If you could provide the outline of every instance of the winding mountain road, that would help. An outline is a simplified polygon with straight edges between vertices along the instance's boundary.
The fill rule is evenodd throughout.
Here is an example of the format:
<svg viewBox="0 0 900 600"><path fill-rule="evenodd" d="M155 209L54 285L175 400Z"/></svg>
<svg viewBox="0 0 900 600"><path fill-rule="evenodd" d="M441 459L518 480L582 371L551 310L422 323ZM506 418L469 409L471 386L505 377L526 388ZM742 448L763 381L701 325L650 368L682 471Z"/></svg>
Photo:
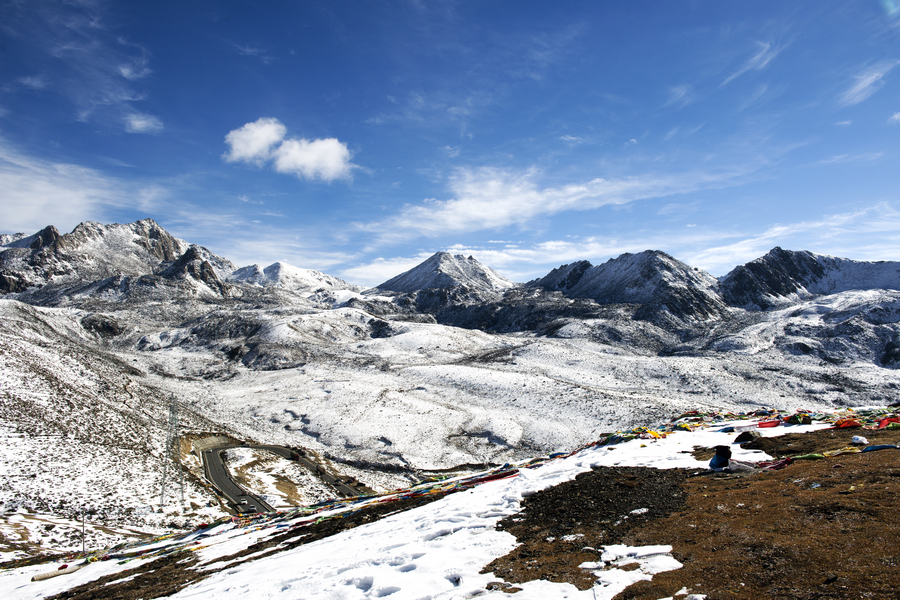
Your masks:
<svg viewBox="0 0 900 600"><path fill-rule="evenodd" d="M228 501L237 514L247 514L257 512L274 512L274 508L260 498L247 492L232 479L223 459L223 452L228 449L242 447L268 451L287 459L299 462L312 473L334 488L339 495L345 497L352 497L375 492L349 477L341 477L330 472L320 464L304 456L301 451L282 446L270 445L226 444L203 450L201 454L205 477Z"/></svg>
<svg viewBox="0 0 900 600"><path fill-rule="evenodd" d="M260 512L273 512L274 508L260 498L248 493L233 481L225 465L222 454L228 448L240 446L221 446L202 451L202 460L205 474L207 479L232 505L236 513L241 514Z"/></svg>

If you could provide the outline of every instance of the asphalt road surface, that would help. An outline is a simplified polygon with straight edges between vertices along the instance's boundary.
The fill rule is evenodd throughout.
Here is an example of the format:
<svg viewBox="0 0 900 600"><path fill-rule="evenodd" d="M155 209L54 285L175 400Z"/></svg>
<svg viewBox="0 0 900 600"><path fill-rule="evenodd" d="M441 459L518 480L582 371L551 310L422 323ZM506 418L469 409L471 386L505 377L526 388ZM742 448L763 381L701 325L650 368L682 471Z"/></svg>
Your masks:
<svg viewBox="0 0 900 600"><path fill-rule="evenodd" d="M233 481L223 461L222 452L231 446L226 446L205 450L202 454L204 470L207 478L230 503L238 514L243 514L257 512L271 512L275 509L259 498L248 493Z"/></svg>
<svg viewBox="0 0 900 600"><path fill-rule="evenodd" d="M261 499L249 493L234 482L223 460L222 453L229 448L244 447L269 451L289 460L297 461L315 475L334 488L339 495L346 497L352 497L375 492L349 477L342 477L329 472L321 465L309 459L300 451L281 446L269 445L250 445L230 444L202 451L202 461L206 477L231 504L238 514L275 511L272 507Z"/></svg>

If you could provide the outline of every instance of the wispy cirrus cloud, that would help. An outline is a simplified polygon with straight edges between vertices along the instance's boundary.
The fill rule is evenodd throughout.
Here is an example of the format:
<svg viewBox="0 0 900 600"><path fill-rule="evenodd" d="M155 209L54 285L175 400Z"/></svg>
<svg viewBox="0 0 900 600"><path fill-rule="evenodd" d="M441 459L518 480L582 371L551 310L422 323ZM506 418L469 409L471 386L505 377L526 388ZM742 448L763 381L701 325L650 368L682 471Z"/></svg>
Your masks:
<svg viewBox="0 0 900 600"><path fill-rule="evenodd" d="M686 106L692 103L696 100L692 87L688 84L684 83L669 88L669 97L664 106L675 106L679 108Z"/></svg>
<svg viewBox="0 0 900 600"><path fill-rule="evenodd" d="M870 162L880 159L884 154L882 151L877 153L870 153L850 154L836 155L826 159L819 160L817 164L832 164L847 163Z"/></svg>
<svg viewBox="0 0 900 600"><path fill-rule="evenodd" d="M738 77L751 70L764 70L778 54L784 50L785 46L778 45L771 41L767 42L756 41L755 43L758 49L757 53L750 58L735 72L723 81L721 86L725 86Z"/></svg>
<svg viewBox="0 0 900 600"><path fill-rule="evenodd" d="M328 181L350 178L353 169L358 167L350 162L351 155L346 145L335 138L329 138L312 140L291 138L285 139L287 128L278 119L265 117L229 132L224 139L229 149L222 157L229 162L241 162L261 166L269 162L277 172L296 175L301 178Z"/></svg>
<svg viewBox="0 0 900 600"><path fill-rule="evenodd" d="M253 57L258 59L265 64L269 64L272 60L271 56L262 48L246 45L233 44L233 46L241 56Z"/></svg>
<svg viewBox="0 0 900 600"><path fill-rule="evenodd" d="M93 169L74 164L50 161L29 156L18 151L0 137L0 180L4 181L0 189L0 221L5 233L21 232L32 233L52 223L62 230L68 230L84 220L106 221L113 212L120 209L148 210L152 208L161 191L156 187L127 181L107 176Z"/></svg>
<svg viewBox="0 0 900 600"><path fill-rule="evenodd" d="M584 142L584 138L577 136L568 135L564 135L559 137L560 140L569 144L574 145L580 144Z"/></svg>
<svg viewBox="0 0 900 600"><path fill-rule="evenodd" d="M795 250L808 250L862 260L881 260L891 256L897 257L900 250L900 236L896 235L900 228L900 211L893 204L884 202L853 211L823 216L817 219L792 223L773 224L760 233L731 234L732 238L741 238L736 241L721 245L710 245L702 249L686 254L686 262L715 273L724 273L732 268L762 255L775 246L782 246ZM873 239L880 239L873 247Z"/></svg>
<svg viewBox="0 0 900 600"><path fill-rule="evenodd" d="M843 106L852 106L861 103L880 89L885 83L884 78L898 63L898 61L882 61L864 69L854 77L854 83L839 97L839 104Z"/></svg>
<svg viewBox="0 0 900 600"><path fill-rule="evenodd" d="M900 123L900 112L895 112L892 116L888 118L888 122L893 124Z"/></svg>
<svg viewBox="0 0 900 600"><path fill-rule="evenodd" d="M27 88L34 90L43 90L49 88L49 84L44 76L25 76L17 79L18 83Z"/></svg>
<svg viewBox="0 0 900 600"><path fill-rule="evenodd" d="M485 108L497 102L491 92L468 92L461 94L455 91L436 91L428 93L419 91L414 91L407 94L405 100L389 97L391 106L388 110L380 112L366 119L366 123L377 126L396 123L420 126L442 127L446 126L461 127L464 132L468 122L473 116L481 113Z"/></svg>
<svg viewBox="0 0 900 600"><path fill-rule="evenodd" d="M50 88L66 97L74 106L77 119L84 122L121 123L129 130L128 114L142 113L133 106L146 96L132 85L152 72L149 67L149 52L142 46L115 34L113 25L108 22L104 2L68 2L55 0L39 3L12 3L5 6L4 24L28 50L32 57L53 57L53 61L42 61L48 71L38 76L30 75L18 78L19 84L33 90L44 90Z"/></svg>
<svg viewBox="0 0 900 600"><path fill-rule="evenodd" d="M376 245L417 237L431 237L448 233L481 231L509 226L525 226L535 218L557 214L564 211L577 211L594 209L607 205L621 205L648 198L655 198L704 189L730 186L752 170L746 167L721 169L714 172L689 172L680 174L609 179L600 178L556 187L541 187L539 183L540 173L535 167L518 172L486 167L475 169L458 169L448 181L453 198L446 200L428 199L419 204L404 206L397 214L376 222L355 224L357 230L372 233Z"/></svg>
<svg viewBox="0 0 900 600"><path fill-rule="evenodd" d="M126 63L120 64L118 67L119 73L126 79L130 81L136 81L144 78L150 75L152 71L148 66L149 61L146 56L142 56L133 59Z"/></svg>

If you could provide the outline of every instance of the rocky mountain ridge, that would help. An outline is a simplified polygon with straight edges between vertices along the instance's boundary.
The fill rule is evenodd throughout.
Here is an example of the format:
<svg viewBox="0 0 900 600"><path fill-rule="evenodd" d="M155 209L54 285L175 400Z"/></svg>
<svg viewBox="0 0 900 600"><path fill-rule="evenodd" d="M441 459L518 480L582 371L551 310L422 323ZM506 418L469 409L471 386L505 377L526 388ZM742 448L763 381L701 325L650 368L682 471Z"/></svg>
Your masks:
<svg viewBox="0 0 900 600"><path fill-rule="evenodd" d="M790 251L777 247L764 256L737 267L720 280L721 295L730 305L763 310L819 295L830 294L851 290L885 289L900 290L900 263L892 261L867 262L816 254L806 251Z"/></svg>
<svg viewBox="0 0 900 600"><path fill-rule="evenodd" d="M585 338L630 352L671 354L745 349L750 346L734 334L770 318L767 313L820 295L869 290L900 290L900 263L858 261L777 248L718 279L659 250L625 254L596 266L585 260L561 266L524 285L511 282L471 257L439 252L412 269L368 291L320 272L277 263L263 269L256 265L241 268L199 246L175 238L149 218L129 225L84 223L62 236L52 225L32 235L5 235L0 250L0 283L7 297L41 306L72 306L103 314L130 311L126 321L154 314L179 327L198 320L188 334L141 342L141 348L159 348L177 344L221 345L227 354L257 368L285 368L303 363L310 355L323 351L320 346L286 347L272 340L264 313L246 310L246 305L302 313L340 307L361 311L366 315L358 335L368 338L391 336L406 322L434 323L489 332ZM835 321L846 332L858 331L851 346L863 340L876 363L895 366L900 340L892 328L893 302ZM809 335L775 337L787 352L814 353L833 360L843 351L813 339L836 334L831 330ZM100 332L118 331L113 318L90 317L91 327ZM210 320L210 309L217 306L229 313Z"/></svg>

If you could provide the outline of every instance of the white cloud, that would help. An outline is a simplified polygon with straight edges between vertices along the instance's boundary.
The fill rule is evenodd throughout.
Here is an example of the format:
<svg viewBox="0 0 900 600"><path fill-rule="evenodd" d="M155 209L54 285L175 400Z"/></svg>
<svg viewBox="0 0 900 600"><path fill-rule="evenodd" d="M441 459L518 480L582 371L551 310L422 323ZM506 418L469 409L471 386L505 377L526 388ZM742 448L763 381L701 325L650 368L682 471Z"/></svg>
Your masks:
<svg viewBox="0 0 900 600"><path fill-rule="evenodd" d="M327 181L349 177L351 172L350 153L346 146L335 138L311 140L301 139L287 139L273 152L275 169L280 172L293 174L308 179L318 178Z"/></svg>
<svg viewBox="0 0 900 600"><path fill-rule="evenodd" d="M47 88L48 84L46 80L43 76L25 76L27 77L22 77L17 80L19 83L28 88L36 90L42 90Z"/></svg>
<svg viewBox="0 0 900 600"><path fill-rule="evenodd" d="M888 120L889 123L900 123L900 112L897 112L892 115Z"/></svg>
<svg viewBox="0 0 900 600"><path fill-rule="evenodd" d="M357 166L350 162L351 155L346 145L335 138L329 138L313 140L289 138L284 139L287 132L286 127L275 118L261 118L228 133L225 138L230 150L223 157L230 162L245 162L261 166L270 159L276 171L308 179L320 179L327 181L350 177L352 170Z"/></svg>
<svg viewBox="0 0 900 600"><path fill-rule="evenodd" d="M758 48L758 52L744 63L740 69L723 81L722 86L727 84L744 73L750 70L764 70L768 65L785 47L775 45L774 42L763 42L755 41Z"/></svg>
<svg viewBox="0 0 900 600"><path fill-rule="evenodd" d="M714 173L691 172L673 176L646 176L610 180L600 179L554 187L540 187L537 182L539 174L535 168L520 172L511 172L493 168L458 169L448 182L454 197L448 200L428 199L417 205L406 205L396 215L381 221L357 225L357 229L374 233L378 243L406 240L411 236L434 236L457 232L470 232L516 225L523 226L537 217L573 210L590 210L606 205L626 204L638 200L730 185L730 180L745 174L741 169Z"/></svg>
<svg viewBox="0 0 900 600"><path fill-rule="evenodd" d="M126 124L126 130L130 133L157 133L163 129L163 124L161 120L151 115L140 113L133 113L125 116Z"/></svg>
<svg viewBox="0 0 900 600"><path fill-rule="evenodd" d="M253 163L259 165L270 158L272 147L282 141L286 133L286 128L281 122L274 118L261 118L256 121L245 125L228 133L224 139L230 148L225 157L226 161L233 162L239 161Z"/></svg>
<svg viewBox="0 0 900 600"><path fill-rule="evenodd" d="M572 144L579 144L585 141L583 138L576 136L568 135L564 135L559 138L562 141Z"/></svg>
<svg viewBox="0 0 900 600"><path fill-rule="evenodd" d="M460 147L456 146L445 146L444 148L449 158L454 158L459 156L460 152Z"/></svg>
<svg viewBox="0 0 900 600"><path fill-rule="evenodd" d="M899 63L896 61L882 61L864 70L854 77L855 81L840 97L839 103L844 106L850 106L855 105L865 100L881 88L884 84L884 77Z"/></svg>
<svg viewBox="0 0 900 600"><path fill-rule="evenodd" d="M146 210L152 208L161 193L158 188L149 188L108 177L95 170L72 164L51 162L23 155L0 139L0 180L4 181L0 189L0 224L6 233L22 232L31 233L51 224L64 231L68 231L80 222L87 220L107 221L107 215L114 209L129 208Z"/></svg>

